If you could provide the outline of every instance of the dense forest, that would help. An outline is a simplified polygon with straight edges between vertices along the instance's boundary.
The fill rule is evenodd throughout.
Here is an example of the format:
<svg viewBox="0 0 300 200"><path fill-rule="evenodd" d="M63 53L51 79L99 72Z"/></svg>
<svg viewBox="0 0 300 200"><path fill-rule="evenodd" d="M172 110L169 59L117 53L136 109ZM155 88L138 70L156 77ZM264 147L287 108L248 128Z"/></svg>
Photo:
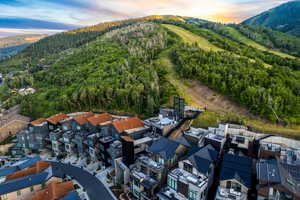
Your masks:
<svg viewBox="0 0 300 200"><path fill-rule="evenodd" d="M195 46L179 45L172 53L172 57L177 67L175 68L181 77L191 79L198 80L219 92L228 96L237 102L248 107L252 113L264 116L274 121L279 120L284 120L293 123L299 122L300 114L300 76L288 68L279 66L275 66L271 68L265 68L260 62L252 62L247 59L233 56L223 52L207 52L202 50Z"/></svg>
<svg viewBox="0 0 300 200"><path fill-rule="evenodd" d="M102 110L135 113L145 116L152 116L160 106L167 103L172 95L176 95L178 91L168 80L168 71L157 62L162 56L168 56L175 66L175 70L182 79L197 80L218 92L227 96L232 100L248 108L252 113L273 121L284 121L291 124L300 123L300 60L294 56L300 56L300 39L292 37L267 29L242 25L224 25L197 19L173 16L152 16L150 17L102 24L55 35L41 40L10 59L0 62L0 72L7 72L16 71L13 75L7 76L3 87L0 88L0 100L6 108L20 102L23 113L34 118L53 114L59 112L69 112L83 110ZM220 51L208 51L203 49L197 44L187 44L176 34L160 24L172 24L205 39L210 43L220 49ZM22 96L12 91L29 86L38 90L35 94ZM263 46L265 48L258 48L242 40L239 35L233 34L232 30L251 41ZM285 55L274 52L286 48Z"/></svg>
<svg viewBox="0 0 300 200"><path fill-rule="evenodd" d="M24 113L34 117L42 116L46 116L60 111L69 112L77 110L87 110L100 109L122 111L141 114L146 116L151 115L157 110L159 106L167 101L169 96L176 91L172 89L164 79L165 72L150 62L158 55L161 50L175 42L158 25L141 23L116 30L107 33L90 43L72 51L67 55L56 61L49 70L44 70L34 74L34 84L39 90L36 94L23 97L21 103ZM17 79L8 81L7 84L14 87L21 83L32 84L29 78L25 76L23 80Z"/></svg>

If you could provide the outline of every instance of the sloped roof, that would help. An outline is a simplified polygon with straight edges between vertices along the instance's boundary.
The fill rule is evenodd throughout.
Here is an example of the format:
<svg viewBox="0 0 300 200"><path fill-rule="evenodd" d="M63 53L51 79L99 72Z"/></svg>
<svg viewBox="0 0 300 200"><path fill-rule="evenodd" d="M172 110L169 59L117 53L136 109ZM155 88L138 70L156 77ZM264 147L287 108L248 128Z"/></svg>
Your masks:
<svg viewBox="0 0 300 200"><path fill-rule="evenodd" d="M175 140L175 141L187 147L192 147L192 144L183 136L178 138Z"/></svg>
<svg viewBox="0 0 300 200"><path fill-rule="evenodd" d="M53 124L56 124L61 121L69 117L67 115L63 113L59 113L59 114L54 115L48 118L47 117L47 121Z"/></svg>
<svg viewBox="0 0 300 200"><path fill-rule="evenodd" d="M37 192L30 198L28 199L31 200L55 200L63 197L67 195L71 192L74 191L74 186L71 180L67 182L61 182L63 183L57 182L53 182L48 184L45 189Z"/></svg>
<svg viewBox="0 0 300 200"><path fill-rule="evenodd" d="M140 128L144 127L144 122L140 119L137 117L132 117L127 119L115 121L112 123L113 125L119 133L121 133L127 130L138 128Z"/></svg>
<svg viewBox="0 0 300 200"><path fill-rule="evenodd" d="M110 121L114 120L113 119L113 118L110 114L106 113L101 113L103 114L95 115L93 116L88 118L87 120L94 126L96 126L103 123Z"/></svg>
<svg viewBox="0 0 300 200"><path fill-rule="evenodd" d="M46 169L50 166L50 163L49 163L45 161L39 161L35 163L34 166L32 166L27 169L22 170L18 171L15 172L6 176L6 181L7 181L20 178L23 177L40 172Z"/></svg>
<svg viewBox="0 0 300 200"><path fill-rule="evenodd" d="M17 161L15 164L15 166L0 168L0 177L2 177L6 176L10 174L12 174L17 171L20 170L27 168L31 166L41 159L39 156L34 157L30 158L25 157L19 160L20 164L19 165Z"/></svg>
<svg viewBox="0 0 300 200"><path fill-rule="evenodd" d="M31 125L36 126L40 125L47 121L45 118L40 118L38 119L37 119L33 121L30 122Z"/></svg>
<svg viewBox="0 0 300 200"><path fill-rule="evenodd" d="M280 183L281 181L279 168L277 163L276 159L272 159L272 160L259 161L256 165L257 175L257 179L268 183L270 184L273 183Z"/></svg>
<svg viewBox="0 0 300 200"><path fill-rule="evenodd" d="M45 171L42 172L24 177L5 182L1 184L0 185L0 195L5 194L19 190L25 188L35 185L41 184L48 180L48 177L49 173Z"/></svg>
<svg viewBox="0 0 300 200"><path fill-rule="evenodd" d="M0 177L3 177L13 173L18 170L18 167L16 166L12 166L14 167L9 167L1 168L0 171Z"/></svg>
<svg viewBox="0 0 300 200"><path fill-rule="evenodd" d="M150 146L149 151L150 152L154 154L158 154L162 156L163 158L168 159L172 159L175 154L177 149L180 144L172 140L168 139L164 137L159 137L161 138L153 142L154 143Z"/></svg>
<svg viewBox="0 0 300 200"><path fill-rule="evenodd" d="M210 167L212 163L213 163L217 160L218 156L218 152L209 144L199 149L198 151L191 155L187 158L199 172L204 174L208 173Z"/></svg>
<svg viewBox="0 0 300 200"><path fill-rule="evenodd" d="M228 154L228 153L224 155L224 160L223 160L221 173L220 180L226 180L235 179L245 186L249 188L251 188L251 183L252 163L252 159L248 157L242 157L238 155L234 154Z"/></svg>
<svg viewBox="0 0 300 200"><path fill-rule="evenodd" d="M44 183L52 177L64 178L63 177L63 173L61 169L56 167L51 166L45 170L41 172L16 179L6 181L0 184L0 195L5 194L16 191L21 189L30 187L31 186L40 184Z"/></svg>
<svg viewBox="0 0 300 200"><path fill-rule="evenodd" d="M87 119L90 117L94 116L94 114L92 113L87 113L74 117L74 119L79 125L83 125L89 121Z"/></svg>
<svg viewBox="0 0 300 200"><path fill-rule="evenodd" d="M273 186L281 185L282 186L291 193L300 198L300 180L299 182L300 177L299 166L292 165L286 164L288 163L281 162L279 158L278 158L270 160L258 162L256 166L257 170L257 179L260 180L264 181L264 184L258 185L257 188L260 189L267 187L267 188Z"/></svg>
<svg viewBox="0 0 300 200"><path fill-rule="evenodd" d="M31 166L37 162L41 160L42 159L38 156L34 156L36 157L28 158L27 157L26 161L18 165L19 170L20 169L24 169L27 168Z"/></svg>

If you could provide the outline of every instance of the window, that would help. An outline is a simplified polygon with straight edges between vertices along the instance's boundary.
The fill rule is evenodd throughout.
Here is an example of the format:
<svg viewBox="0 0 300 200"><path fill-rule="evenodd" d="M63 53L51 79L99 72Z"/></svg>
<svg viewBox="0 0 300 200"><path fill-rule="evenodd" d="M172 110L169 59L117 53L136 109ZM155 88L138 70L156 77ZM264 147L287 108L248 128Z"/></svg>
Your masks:
<svg viewBox="0 0 300 200"><path fill-rule="evenodd" d="M235 191L240 192L241 192L241 185L238 183L233 182L231 186Z"/></svg>
<svg viewBox="0 0 300 200"><path fill-rule="evenodd" d="M4 200L8 200L8 198L7 194L5 194L1 196L1 199Z"/></svg>
<svg viewBox="0 0 300 200"><path fill-rule="evenodd" d="M184 162L183 165L183 169L188 172L192 173L193 171L193 166L188 163Z"/></svg>
<svg viewBox="0 0 300 200"><path fill-rule="evenodd" d="M197 196L197 191L189 190L189 200L196 200Z"/></svg>
<svg viewBox="0 0 300 200"><path fill-rule="evenodd" d="M164 159L160 157L158 157L158 162L163 165L164 165Z"/></svg>
<svg viewBox="0 0 300 200"><path fill-rule="evenodd" d="M176 157L175 156L171 159L171 163L174 164L176 161Z"/></svg>
<svg viewBox="0 0 300 200"><path fill-rule="evenodd" d="M226 188L229 189L231 188L231 181L227 181L226 184Z"/></svg>
<svg viewBox="0 0 300 200"><path fill-rule="evenodd" d="M176 191L177 191L177 181L169 177L168 178L168 186Z"/></svg>
<svg viewBox="0 0 300 200"><path fill-rule="evenodd" d="M34 187L32 185L30 188L31 193L32 192L34 191Z"/></svg>
<svg viewBox="0 0 300 200"><path fill-rule="evenodd" d="M21 191L19 189L17 192L17 196L21 196Z"/></svg>

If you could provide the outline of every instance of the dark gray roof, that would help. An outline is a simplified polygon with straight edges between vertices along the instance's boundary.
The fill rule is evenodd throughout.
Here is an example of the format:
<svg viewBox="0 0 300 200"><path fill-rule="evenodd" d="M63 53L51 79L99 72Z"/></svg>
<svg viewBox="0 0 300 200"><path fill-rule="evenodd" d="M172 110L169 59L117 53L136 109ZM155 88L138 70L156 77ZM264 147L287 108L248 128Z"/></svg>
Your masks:
<svg viewBox="0 0 300 200"><path fill-rule="evenodd" d="M80 198L78 194L76 194L78 193L74 191L72 192L71 192L62 198L58 199L61 200L80 200Z"/></svg>
<svg viewBox="0 0 300 200"><path fill-rule="evenodd" d="M175 140L176 142L183 145L187 147L192 147L192 144L183 136L178 138Z"/></svg>
<svg viewBox="0 0 300 200"><path fill-rule="evenodd" d="M2 183L1 185L0 183L0 195L5 194L19 190L25 188L36 185L41 184L47 181L49 177L49 173L47 171L43 171L43 172L32 175L27 176L22 178L16 179Z"/></svg>
<svg viewBox="0 0 300 200"><path fill-rule="evenodd" d="M63 178L63 173L62 175L61 169L55 166L54 167L50 166L50 167L46 169L46 170L39 173L34 174L24 177L4 182L1 184L0 185L0 195L9 193L15 191L32 186L39 184L41 184L45 182L52 177L56 177Z"/></svg>
<svg viewBox="0 0 300 200"><path fill-rule="evenodd" d="M238 155L234 154L228 154L228 153L224 155L224 159L222 165L220 180L224 180L235 179L244 185L249 188L251 188L251 183L252 163L252 159L248 157L242 157Z"/></svg>
<svg viewBox="0 0 300 200"><path fill-rule="evenodd" d="M257 163L257 178L265 182L264 184L256 186L260 189L266 187L271 187L280 185L284 187L286 190L295 195L299 198L300 196L300 185L299 176L300 172L299 171L300 167L299 166L291 165L281 162L279 158L274 159L266 161L261 161Z"/></svg>
<svg viewBox="0 0 300 200"><path fill-rule="evenodd" d="M38 156L31 158L26 157L19 160L22 161L24 161L20 164L15 166L9 167L5 167L0 169L0 177L3 177L13 173L19 170L21 170L29 167L36 163L38 161L42 159Z"/></svg>
<svg viewBox="0 0 300 200"><path fill-rule="evenodd" d="M278 162L274 159L272 160L261 161L256 164L257 175L257 179L261 181L264 181L270 183L279 183L281 182L280 173L277 163Z"/></svg>
<svg viewBox="0 0 300 200"><path fill-rule="evenodd" d="M18 166L19 170L20 168L21 170L29 167L36 163L36 162L41 160L42 159L38 156L30 158L24 158L25 161L25 159L27 160L19 165Z"/></svg>
<svg viewBox="0 0 300 200"><path fill-rule="evenodd" d="M156 141L150 146L149 151L150 152L154 154L158 154L162 156L163 158L168 159L172 159L175 154L177 149L180 144L172 140L168 139L164 137L160 137L160 139Z"/></svg>
<svg viewBox="0 0 300 200"><path fill-rule="evenodd" d="M18 170L18 167L16 166L14 166L12 167L1 168L0 171L0 177L3 177L13 173Z"/></svg>
<svg viewBox="0 0 300 200"><path fill-rule="evenodd" d="M187 158L200 173L207 174L210 168L211 164L215 162L217 160L218 156L218 152L210 145L205 145L207 146L202 147L197 151L191 155Z"/></svg>

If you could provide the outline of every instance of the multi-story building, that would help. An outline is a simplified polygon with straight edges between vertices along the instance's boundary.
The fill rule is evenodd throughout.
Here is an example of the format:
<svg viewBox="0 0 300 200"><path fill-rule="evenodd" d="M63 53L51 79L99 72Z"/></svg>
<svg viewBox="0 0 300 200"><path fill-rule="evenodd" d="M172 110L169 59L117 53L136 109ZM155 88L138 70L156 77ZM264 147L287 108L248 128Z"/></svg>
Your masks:
<svg viewBox="0 0 300 200"><path fill-rule="evenodd" d="M194 152L190 155L189 154L178 163L178 167L169 172L168 175L167 188L163 189L157 196L162 200L169 200L173 199L184 200L203 200L208 199L208 191L213 182L215 165L218 157L218 152L210 145L206 145L208 146L201 147L198 151Z"/></svg>
<svg viewBox="0 0 300 200"><path fill-rule="evenodd" d="M69 116L63 113L59 113L59 114L54 115L46 119L48 123L48 129L49 131L53 131L57 129L61 129L62 127L62 126L61 122L69 117Z"/></svg>
<svg viewBox="0 0 300 200"><path fill-rule="evenodd" d="M215 200L221 200L225 199L232 200L247 200L249 192L252 186L252 181L251 177L252 169L252 159L241 154L236 154L226 153L223 159L220 178L220 184L216 196Z"/></svg>
<svg viewBox="0 0 300 200"><path fill-rule="evenodd" d="M191 128L185 131L184 132L184 136L195 145L199 146L203 146L204 144L204 142L205 136L209 134L207 129L197 128L195 128L191 127Z"/></svg>
<svg viewBox="0 0 300 200"><path fill-rule="evenodd" d="M112 129L111 127L112 133L112 137L114 137L116 139L121 140L121 136L129 136L133 138L133 139L137 139L142 138L145 133L149 131L149 127L146 126L142 120L141 120L137 117L133 117L129 118L120 120L117 120L112 123Z"/></svg>
<svg viewBox="0 0 300 200"><path fill-rule="evenodd" d="M300 181L299 166L292 165L285 163L278 158L276 159L259 161L256 165L258 185L257 188L258 196L257 200L263 200L267 199L272 200L282 199L291 200L300 200Z"/></svg>
<svg viewBox="0 0 300 200"><path fill-rule="evenodd" d="M218 152L221 152L223 148L226 141L226 139L225 135L221 134L216 131L216 132L211 133L207 134L204 138L204 145L208 145L209 144L213 146Z"/></svg>
<svg viewBox="0 0 300 200"><path fill-rule="evenodd" d="M40 118L29 123L28 127L27 128L20 131L17 134L18 145L23 148L29 150L27 149L34 150L38 150L44 147L46 144L45 138L49 135L48 126L46 119L42 118Z"/></svg>
<svg viewBox="0 0 300 200"><path fill-rule="evenodd" d="M160 189L163 183L163 176L164 166L161 164L151 159L149 156L141 155L137 160L130 174L130 188L132 192L135 197L142 200L155 199L155 195Z"/></svg>
<svg viewBox="0 0 300 200"><path fill-rule="evenodd" d="M52 150L57 156L62 154L63 153L65 149L63 141L63 131L61 129L57 129L51 132L50 133L50 139L52 147Z"/></svg>
<svg viewBox="0 0 300 200"><path fill-rule="evenodd" d="M171 130L177 126L178 124L178 122L173 119L170 119L170 117L164 117L164 116L160 114L158 117L148 118L150 119L145 120L145 124L150 127L151 131L155 133L157 133L163 136L166 136L169 132Z"/></svg>
<svg viewBox="0 0 300 200"><path fill-rule="evenodd" d="M259 146L258 157L261 159L271 159L277 157L279 157L284 160L293 160L300 165L300 159L294 159L296 158L300 158L300 142L298 141L278 136L267 136L262 139L259 140Z"/></svg>
<svg viewBox="0 0 300 200"><path fill-rule="evenodd" d="M150 146L148 150L151 155L151 158L165 166L166 173L168 169L170 169L175 166L177 162L179 157L185 153L183 152L187 149L184 146L172 140L168 139L164 137L160 137L158 140L154 141L152 145Z"/></svg>

